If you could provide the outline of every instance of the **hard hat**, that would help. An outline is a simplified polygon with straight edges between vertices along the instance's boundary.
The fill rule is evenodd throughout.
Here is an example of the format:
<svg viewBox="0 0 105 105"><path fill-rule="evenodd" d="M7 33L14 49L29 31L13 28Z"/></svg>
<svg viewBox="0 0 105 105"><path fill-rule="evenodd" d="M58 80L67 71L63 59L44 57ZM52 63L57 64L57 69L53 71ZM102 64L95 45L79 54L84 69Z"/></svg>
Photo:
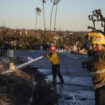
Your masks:
<svg viewBox="0 0 105 105"><path fill-rule="evenodd" d="M52 51L56 51L56 49L54 45L53 44L50 48L51 53Z"/></svg>
<svg viewBox="0 0 105 105"><path fill-rule="evenodd" d="M104 34L100 33L95 33L92 39L92 44L101 44L105 45L105 38Z"/></svg>

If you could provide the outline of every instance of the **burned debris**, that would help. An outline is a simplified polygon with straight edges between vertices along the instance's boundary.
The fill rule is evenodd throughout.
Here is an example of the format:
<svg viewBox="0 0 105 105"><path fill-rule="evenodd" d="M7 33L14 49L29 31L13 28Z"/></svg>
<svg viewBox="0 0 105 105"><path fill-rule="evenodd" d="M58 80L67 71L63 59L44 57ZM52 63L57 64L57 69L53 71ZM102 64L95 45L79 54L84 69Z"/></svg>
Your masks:
<svg viewBox="0 0 105 105"><path fill-rule="evenodd" d="M8 70L9 64L6 63L2 61L3 62L0 62L0 93L0 105L54 105L57 101L56 94L54 90L52 89L51 85L46 82L45 80L45 76L43 74L39 73L37 68L32 67L28 66L21 70L15 70L11 72L7 72L7 73L3 75L2 72Z"/></svg>

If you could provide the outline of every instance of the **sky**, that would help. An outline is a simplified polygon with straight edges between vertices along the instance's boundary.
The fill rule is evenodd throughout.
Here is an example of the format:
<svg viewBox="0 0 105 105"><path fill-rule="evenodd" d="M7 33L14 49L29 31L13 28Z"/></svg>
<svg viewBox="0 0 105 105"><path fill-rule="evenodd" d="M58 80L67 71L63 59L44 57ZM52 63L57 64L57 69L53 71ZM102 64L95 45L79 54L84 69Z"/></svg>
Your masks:
<svg viewBox="0 0 105 105"><path fill-rule="evenodd" d="M88 31L87 27L90 26L92 26L92 22L88 20L88 15L91 15L93 10L97 9L101 9L103 15L105 16L105 0L61 0L59 3L57 12L56 25L56 29L59 30L63 30L80 31ZM42 11L38 17L37 29L44 29L43 16L42 3L41 1L43 0L0 0L0 26L6 26L4 27L23 29L23 28L28 29L35 29L35 21L36 19L35 8L40 7ZM52 5L52 3L48 0L45 4L45 11L46 27L49 31L50 27L50 17ZM54 11L53 13L52 24L52 29L54 25ZM99 25L98 23L98 27L100 27Z"/></svg>

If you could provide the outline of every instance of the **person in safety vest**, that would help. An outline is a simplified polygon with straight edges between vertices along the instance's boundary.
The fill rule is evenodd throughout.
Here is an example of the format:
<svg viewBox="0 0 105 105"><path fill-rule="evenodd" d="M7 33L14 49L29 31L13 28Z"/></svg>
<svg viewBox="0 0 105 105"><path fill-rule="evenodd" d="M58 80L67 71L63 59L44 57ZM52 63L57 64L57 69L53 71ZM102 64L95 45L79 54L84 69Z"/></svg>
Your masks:
<svg viewBox="0 0 105 105"><path fill-rule="evenodd" d="M87 66L88 69L91 73L92 78L93 82L93 84L95 91L95 105L105 105L105 37L103 33L95 33L95 34L92 39L92 48L95 52L93 58L94 59L92 59L87 63L90 65L92 66Z"/></svg>
<svg viewBox="0 0 105 105"><path fill-rule="evenodd" d="M63 78L60 72L60 66L58 56L56 52L56 49L54 45L51 45L50 50L51 51L47 54L45 55L49 58L48 59L52 64L52 71L53 79L53 83L56 84L57 83L56 80L56 75L58 75L58 76L60 80L61 81L57 84L63 84L64 82Z"/></svg>

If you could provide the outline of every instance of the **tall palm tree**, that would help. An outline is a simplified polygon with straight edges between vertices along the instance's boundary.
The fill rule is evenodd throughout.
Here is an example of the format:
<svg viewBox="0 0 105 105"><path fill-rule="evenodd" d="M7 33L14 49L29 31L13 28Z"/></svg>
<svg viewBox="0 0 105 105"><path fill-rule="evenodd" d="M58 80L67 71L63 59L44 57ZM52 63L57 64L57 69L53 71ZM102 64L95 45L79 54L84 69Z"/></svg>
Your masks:
<svg viewBox="0 0 105 105"><path fill-rule="evenodd" d="M56 9L55 14L54 27L54 31L56 28L56 21L57 13L58 5L60 1L61 0L56 0L55 4L56 2Z"/></svg>
<svg viewBox="0 0 105 105"><path fill-rule="evenodd" d="M46 2L46 0L42 0L43 6L43 14L44 26L44 30L46 30L45 18L45 12L44 5Z"/></svg>
<svg viewBox="0 0 105 105"><path fill-rule="evenodd" d="M45 16L45 12L44 5L45 4L47 0L42 0L43 6L43 15L44 25L45 37L46 44L48 39L47 37L46 28Z"/></svg>
<svg viewBox="0 0 105 105"><path fill-rule="evenodd" d="M50 22L50 29L51 31L52 21L52 16L54 7L56 4L56 0L51 0L51 2L53 2L51 11Z"/></svg>
<svg viewBox="0 0 105 105"><path fill-rule="evenodd" d="M35 28L37 31L37 27L38 15L40 15L41 10L38 6L35 10L36 10L36 19Z"/></svg>

